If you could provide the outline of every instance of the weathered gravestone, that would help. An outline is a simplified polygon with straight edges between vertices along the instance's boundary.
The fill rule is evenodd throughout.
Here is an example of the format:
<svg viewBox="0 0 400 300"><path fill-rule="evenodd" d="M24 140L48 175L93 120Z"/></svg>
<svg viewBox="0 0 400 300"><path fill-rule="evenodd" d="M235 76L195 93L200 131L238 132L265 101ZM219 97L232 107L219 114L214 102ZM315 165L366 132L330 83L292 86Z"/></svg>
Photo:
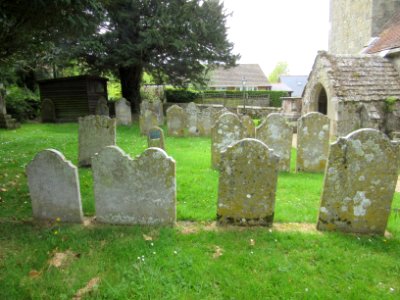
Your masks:
<svg viewBox="0 0 400 300"><path fill-rule="evenodd" d="M210 136L211 134L211 130L213 123L213 119L214 109L211 105L205 109L200 111L198 121L199 136Z"/></svg>
<svg viewBox="0 0 400 300"><path fill-rule="evenodd" d="M99 222L118 224L122 224L173 225L176 219L176 192L175 161L162 150L158 148L150 148L144 151L140 156L133 160L119 148L115 146L111 146L105 148L93 158L93 167L94 191L96 211L96 217Z"/></svg>
<svg viewBox="0 0 400 300"><path fill-rule="evenodd" d="M180 107L176 105L174 105L170 107L166 110L167 120L168 134L171 136L176 136L180 137L184 136L185 132L185 126L186 118L184 110Z"/></svg>
<svg viewBox="0 0 400 300"><path fill-rule="evenodd" d="M346 232L384 234L390 212L397 179L397 164L399 157L394 145L383 133L373 129L361 129L339 139L330 146L328 165L326 171L317 228L321 230L336 230Z"/></svg>
<svg viewBox="0 0 400 300"><path fill-rule="evenodd" d="M211 149L212 167L218 169L221 159L221 152L225 150L228 146L239 140L243 139L243 131L241 122L237 115L228 112L220 116L220 117L215 124L212 129L211 142Z"/></svg>
<svg viewBox="0 0 400 300"><path fill-rule="evenodd" d="M139 120L140 127L140 131L142 135L147 135L149 130L153 127L158 125L157 117L154 112L150 110L146 110L143 114L140 115Z"/></svg>
<svg viewBox="0 0 400 300"><path fill-rule="evenodd" d="M198 122L199 110L195 103L194 102L190 102L185 109L186 117L186 124L188 131L188 135L191 136L197 136L199 135Z"/></svg>
<svg viewBox="0 0 400 300"><path fill-rule="evenodd" d="M131 125L132 123L132 119L131 106L130 102L125 99L126 98L122 98L116 102L115 105L115 112L117 123L117 125Z"/></svg>
<svg viewBox="0 0 400 300"><path fill-rule="evenodd" d="M252 118L251 117L247 115L243 115L241 118L241 120L243 128L243 134L245 138L255 138L255 134L256 130L255 125Z"/></svg>
<svg viewBox="0 0 400 300"><path fill-rule="evenodd" d="M81 223L83 219L79 182L77 168L71 162L66 160L62 153L52 149L40 151L31 162L27 165L26 170L28 179L29 191L32 202L33 215L35 219L44 220L53 220L60 218L62 222L74 222Z"/></svg>
<svg viewBox="0 0 400 300"><path fill-rule="evenodd" d="M52 100L46 98L41 101L41 119L43 123L52 123L56 122L56 119L55 106Z"/></svg>
<svg viewBox="0 0 400 300"><path fill-rule="evenodd" d="M116 121L106 116L96 115L89 116L78 118L79 122L79 166L91 166L91 159L94 154L99 152L103 147L117 144L116 143Z"/></svg>
<svg viewBox="0 0 400 300"><path fill-rule="evenodd" d="M6 108L5 95L5 91L1 86L0 89L0 128L11 129L15 129L20 127L20 123L18 123L16 119L12 118L12 116L7 114Z"/></svg>
<svg viewBox="0 0 400 300"><path fill-rule="evenodd" d="M157 99L153 101L152 105L153 109L152 109L155 114L156 114L158 122L158 125L164 125L164 120L163 103L158 99Z"/></svg>
<svg viewBox="0 0 400 300"><path fill-rule="evenodd" d="M220 116L226 113L231 112L225 107L223 107L219 109L212 115L213 119L213 125L212 125L213 127L218 120Z"/></svg>
<svg viewBox="0 0 400 300"><path fill-rule="evenodd" d="M318 112L311 112L298 119L297 140L297 151L296 170L299 172L324 172L328 155L329 145L329 140L330 122L328 117Z"/></svg>
<svg viewBox="0 0 400 300"><path fill-rule="evenodd" d="M266 144L269 148L273 149L274 153L280 157L279 166L279 170L289 172L290 170L291 149L292 145L292 138L293 132L292 128L282 114L272 113L257 127L256 132L256 138L260 140Z"/></svg>
<svg viewBox="0 0 400 300"><path fill-rule="evenodd" d="M95 115L109 116L109 109L107 101L108 100L104 97L103 96L99 97L99 98L95 108Z"/></svg>
<svg viewBox="0 0 400 300"><path fill-rule="evenodd" d="M260 225L271 226L273 221L275 201L275 196L278 174L278 165L279 157L261 141L246 138L235 143L222 152L218 194L218 198L217 217L220 223L233 223L243 225Z"/></svg>
<svg viewBox="0 0 400 300"><path fill-rule="evenodd" d="M156 147L165 150L164 135L163 131L161 128L157 127L153 127L149 130L148 137L148 147Z"/></svg>

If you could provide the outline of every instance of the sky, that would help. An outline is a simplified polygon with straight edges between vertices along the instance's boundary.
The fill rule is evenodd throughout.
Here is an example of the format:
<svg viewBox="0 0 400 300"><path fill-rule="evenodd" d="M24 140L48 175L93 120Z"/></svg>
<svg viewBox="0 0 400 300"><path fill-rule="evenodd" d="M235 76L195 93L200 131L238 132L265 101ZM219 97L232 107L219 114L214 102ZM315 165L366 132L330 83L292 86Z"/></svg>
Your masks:
<svg viewBox="0 0 400 300"><path fill-rule="evenodd" d="M260 65L267 77L279 61L288 62L289 75L308 75L311 69L318 50L328 50L329 20L329 0L223 0L226 13L233 13L227 18L228 38L234 45L234 54L241 53L241 60L237 63L256 63Z"/></svg>

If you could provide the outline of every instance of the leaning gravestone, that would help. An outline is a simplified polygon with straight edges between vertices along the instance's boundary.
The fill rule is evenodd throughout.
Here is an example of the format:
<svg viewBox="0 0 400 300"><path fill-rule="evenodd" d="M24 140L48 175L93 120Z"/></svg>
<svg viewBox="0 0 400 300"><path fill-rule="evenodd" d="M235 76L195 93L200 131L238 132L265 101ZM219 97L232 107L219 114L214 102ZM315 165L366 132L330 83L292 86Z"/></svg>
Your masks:
<svg viewBox="0 0 400 300"><path fill-rule="evenodd" d="M282 171L290 172L290 164L293 132L292 128L282 114L274 113L267 116L267 117L256 130L256 138L262 141L269 147L280 157L279 168Z"/></svg>
<svg viewBox="0 0 400 300"><path fill-rule="evenodd" d="M90 115L92 116L81 117L77 120L79 120L79 166L90 166L92 156L100 151L103 147L117 144L116 143L116 121L106 116L96 115Z"/></svg>
<svg viewBox="0 0 400 300"><path fill-rule="evenodd" d="M218 198L217 217L220 223L231 223L243 225L258 225L271 226L273 221L278 172L278 165L279 157L263 143L255 139L246 138L235 143L222 152L218 194Z"/></svg>
<svg viewBox="0 0 400 300"><path fill-rule="evenodd" d="M158 125L157 117L155 113L154 112L150 110L146 110L143 114L140 115L139 120L140 127L140 131L142 135L147 135L149 130L153 127Z"/></svg>
<svg viewBox="0 0 400 300"><path fill-rule="evenodd" d="M255 138L255 130L256 132L255 126L253 120L250 116L246 115L241 116L241 120L243 128L243 133L245 138Z"/></svg>
<svg viewBox="0 0 400 300"><path fill-rule="evenodd" d="M119 148L115 146L111 146L105 148L93 158L93 167L94 191L96 210L96 218L99 222L115 224L171 225L176 221L176 192L175 161L162 150L158 148L150 148L144 151L140 156L133 160Z"/></svg>
<svg viewBox="0 0 400 300"><path fill-rule="evenodd" d="M56 119L55 106L52 100L45 98L47 99L43 99L41 103L41 118L43 123L52 123L56 122Z"/></svg>
<svg viewBox="0 0 400 300"><path fill-rule="evenodd" d="M159 127L153 127L149 130L148 137L148 148L155 147L165 150L164 135L163 130Z"/></svg>
<svg viewBox="0 0 400 300"><path fill-rule="evenodd" d="M122 98L116 102L115 105L115 111L117 123L117 125L131 125L132 123L132 119L131 106L130 102L125 99L126 98Z"/></svg>
<svg viewBox="0 0 400 300"><path fill-rule="evenodd" d="M26 170L30 196L32 200L32 205L33 215L35 219L44 220L53 220L60 218L62 222L72 222L81 223L83 218L78 173L77 169L71 162L66 160L62 153L52 149L40 151L31 162L27 165Z"/></svg>
<svg viewBox="0 0 400 300"><path fill-rule="evenodd" d="M297 151L296 170L299 172L324 172L328 155L329 145L329 140L330 122L328 117L318 112L311 112L298 119L297 140Z"/></svg>
<svg viewBox="0 0 400 300"><path fill-rule="evenodd" d="M226 113L221 115L212 129L211 142L211 149L212 167L218 170L221 159L221 152L225 150L228 146L243 138L243 131L241 122L238 117L238 116L232 113Z"/></svg>
<svg viewBox="0 0 400 300"><path fill-rule="evenodd" d="M180 137L184 136L185 132L185 126L186 118L184 110L180 107L176 105L174 105L169 108L166 110L167 120L168 134L171 136L176 136Z"/></svg>
<svg viewBox="0 0 400 300"><path fill-rule="evenodd" d="M95 115L109 116L109 108L107 103L107 99L104 97L103 96L99 97L99 98L95 108Z"/></svg>
<svg viewBox="0 0 400 300"><path fill-rule="evenodd" d="M211 105L205 109L201 111L200 111L198 119L198 125L199 135L202 136L210 136L213 123L213 119L214 109Z"/></svg>
<svg viewBox="0 0 400 300"><path fill-rule="evenodd" d="M396 148L384 134L374 129L361 129L347 135L331 145L327 169L325 175L324 186L321 198L321 203L317 228L321 230L336 230L345 232L362 233L384 234L390 212L397 179L397 164L399 157Z"/></svg>
<svg viewBox="0 0 400 300"><path fill-rule="evenodd" d="M190 102L185 109L186 117L186 124L188 131L188 135L191 136L197 136L199 135L198 122L199 109L198 108L194 102Z"/></svg>

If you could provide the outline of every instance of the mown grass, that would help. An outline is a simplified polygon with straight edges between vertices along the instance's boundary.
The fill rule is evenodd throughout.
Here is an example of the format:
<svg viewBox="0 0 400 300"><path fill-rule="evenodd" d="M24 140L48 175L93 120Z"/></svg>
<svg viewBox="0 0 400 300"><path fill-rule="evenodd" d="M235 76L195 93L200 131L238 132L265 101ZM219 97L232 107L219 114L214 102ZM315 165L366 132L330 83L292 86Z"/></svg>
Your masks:
<svg viewBox="0 0 400 300"><path fill-rule="evenodd" d="M270 230L266 228L216 228L210 225L216 215L218 172L210 169L210 141L206 138L166 138L166 151L177 161L177 209L179 221L196 221L195 225L180 224L174 228L96 225L65 225L56 223L43 225L32 222L30 201L24 171L26 165L38 151L48 148L60 150L68 159L77 165L77 124L59 124L55 125L29 124L16 131L0 131L0 299L69 299L92 278L100 277L100 285L85 296L89 299L262 299L266 298L297 299L398 299L400 295L400 222L397 209L400 205L400 193L396 193L388 229L392 236L386 237L356 236L337 233L319 233L313 230L283 230L278 226ZM317 215L323 178L323 174L297 174L293 173L279 173L274 222L283 224L294 222L315 224ZM132 156L140 154L146 147L146 138L140 136L138 126L126 127L120 126L117 135L117 144ZM79 169L83 207L86 216L95 216L91 169ZM76 254L66 266L58 268L49 265L49 261L55 252L64 252L69 250ZM296 154L293 149L293 163Z"/></svg>

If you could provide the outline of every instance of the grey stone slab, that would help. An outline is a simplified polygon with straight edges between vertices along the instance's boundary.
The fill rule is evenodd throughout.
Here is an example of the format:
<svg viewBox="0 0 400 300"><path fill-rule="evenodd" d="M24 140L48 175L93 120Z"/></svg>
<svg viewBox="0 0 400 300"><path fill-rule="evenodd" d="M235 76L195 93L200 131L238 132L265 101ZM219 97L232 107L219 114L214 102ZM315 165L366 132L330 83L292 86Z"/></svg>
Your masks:
<svg viewBox="0 0 400 300"><path fill-rule="evenodd" d="M106 98L102 96L100 96L96 105L95 111L95 115L108 116L109 116L109 110L108 103Z"/></svg>
<svg viewBox="0 0 400 300"><path fill-rule="evenodd" d="M116 143L116 120L110 118L106 116L98 115L93 115L84 117L78 119L79 123L79 166L90 166L92 156L100 151L103 147L117 144Z"/></svg>
<svg viewBox="0 0 400 300"><path fill-rule="evenodd" d="M185 135L186 121L186 115L183 109L176 105L174 105L167 109L166 113L167 117L168 135L173 136L181 137Z"/></svg>
<svg viewBox="0 0 400 300"><path fill-rule="evenodd" d="M215 109L211 106L208 107L200 111L198 119L198 123L199 135L202 136L211 136L211 131L213 124L213 116L215 113Z"/></svg>
<svg viewBox="0 0 400 300"><path fill-rule="evenodd" d="M55 106L52 100L45 98L47 99L43 99L41 103L41 116L42 122L47 123L52 123L56 122L56 119Z"/></svg>
<svg viewBox="0 0 400 300"><path fill-rule="evenodd" d="M32 202L33 215L35 219L42 220L54 220L58 218L63 222L72 222L81 223L83 218L78 173L77 169L71 162L66 160L63 154L53 149L48 149L39 152L31 162L27 165L26 170L28 181L29 191Z"/></svg>
<svg viewBox="0 0 400 300"><path fill-rule="evenodd" d="M117 123L117 125L131 125L132 123L131 103L124 98L119 99L115 104L115 111Z"/></svg>
<svg viewBox="0 0 400 300"><path fill-rule="evenodd" d="M299 172L324 172L328 155L329 145L330 121L327 116L317 112L311 112L298 119L297 140L297 151L296 170Z"/></svg>
<svg viewBox="0 0 400 300"><path fill-rule="evenodd" d="M199 109L194 102L190 102L186 107L184 111L185 111L186 115L186 126L188 130L187 131L189 136L197 136L199 135L198 122L199 113Z"/></svg>
<svg viewBox="0 0 400 300"><path fill-rule="evenodd" d="M142 135L147 135L150 129L153 127L158 125L157 117L155 113L152 111L147 109L144 113L140 115L139 120L140 127L140 131Z"/></svg>
<svg viewBox="0 0 400 300"><path fill-rule="evenodd" d="M241 118L241 122L242 122L244 138L255 138L256 128L252 118L250 116L246 115L242 115Z"/></svg>
<svg viewBox="0 0 400 300"><path fill-rule="evenodd" d="M175 161L170 157L162 149L156 148L149 148L134 160L133 160L119 148L115 146L111 146L105 148L93 158L93 167L94 189L96 212L96 217L99 222L115 224L171 225L175 224L176 218L176 188Z"/></svg>
<svg viewBox="0 0 400 300"><path fill-rule="evenodd" d="M399 157L396 147L383 133L373 129L361 129L354 132L332 144L330 148L328 164L326 170L317 227L320 230L334 230L353 233L384 234L389 216L397 180L397 165Z"/></svg>
<svg viewBox="0 0 400 300"><path fill-rule="evenodd" d="M256 138L264 142L269 148L273 149L274 153L280 157L279 166L279 170L289 172L290 170L291 153L293 132L292 128L287 121L285 117L282 114L274 113L268 116L256 129Z"/></svg>
<svg viewBox="0 0 400 300"><path fill-rule="evenodd" d="M279 157L263 143L259 140L246 138L228 146L222 154L218 193L218 201L217 216L220 223L232 223L242 225L260 225L271 226L274 218L275 197L278 174L278 165Z"/></svg>
<svg viewBox="0 0 400 300"><path fill-rule="evenodd" d="M164 150L165 150L164 134L163 130L159 127L153 127L149 130L148 137L148 146L149 148L154 147L160 148Z"/></svg>

